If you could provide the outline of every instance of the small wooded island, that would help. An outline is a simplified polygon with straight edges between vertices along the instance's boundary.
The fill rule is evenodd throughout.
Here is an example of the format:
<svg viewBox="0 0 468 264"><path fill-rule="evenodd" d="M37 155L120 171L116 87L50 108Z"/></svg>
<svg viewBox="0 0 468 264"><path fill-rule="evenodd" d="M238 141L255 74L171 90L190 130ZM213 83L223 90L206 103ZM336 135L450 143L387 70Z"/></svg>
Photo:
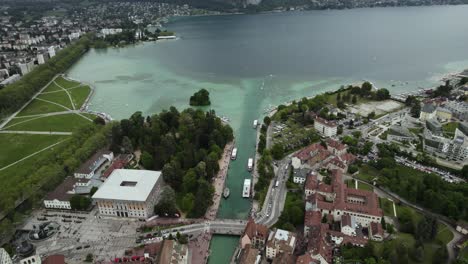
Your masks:
<svg viewBox="0 0 468 264"><path fill-rule="evenodd" d="M205 89L200 89L200 90L190 97L190 102L189 102L191 106L206 106L211 104L209 96L209 92Z"/></svg>

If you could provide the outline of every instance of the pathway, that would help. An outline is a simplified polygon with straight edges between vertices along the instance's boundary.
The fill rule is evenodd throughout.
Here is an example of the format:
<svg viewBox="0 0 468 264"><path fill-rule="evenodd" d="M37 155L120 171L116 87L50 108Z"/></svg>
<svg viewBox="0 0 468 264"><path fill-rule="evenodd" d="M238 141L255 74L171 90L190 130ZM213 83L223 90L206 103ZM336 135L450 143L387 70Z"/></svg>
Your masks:
<svg viewBox="0 0 468 264"><path fill-rule="evenodd" d="M47 135L72 135L72 132L66 132L48 131L22 131L4 130L0 130L0 134L28 134Z"/></svg>
<svg viewBox="0 0 468 264"><path fill-rule="evenodd" d="M225 181L227 177L227 172L229 167L230 159L230 155L234 145L234 142L230 142L225 146L222 158L220 159L219 164L220 169L217 175L214 180L215 194L214 193L213 203L207 210L205 214L205 219L212 220L216 218L225 185Z"/></svg>
<svg viewBox="0 0 468 264"><path fill-rule="evenodd" d="M0 168L0 172L1 171L10 167L31 157L38 154L55 146L67 140L68 139L64 139L47 147L33 153L23 158L8 165L2 168ZM1 130L0 132L2 132Z"/></svg>
<svg viewBox="0 0 468 264"><path fill-rule="evenodd" d="M54 79L54 83L65 92L68 96L72 106L73 110L76 110L76 108L72 98L70 94L67 89L63 87L56 82L55 81Z"/></svg>

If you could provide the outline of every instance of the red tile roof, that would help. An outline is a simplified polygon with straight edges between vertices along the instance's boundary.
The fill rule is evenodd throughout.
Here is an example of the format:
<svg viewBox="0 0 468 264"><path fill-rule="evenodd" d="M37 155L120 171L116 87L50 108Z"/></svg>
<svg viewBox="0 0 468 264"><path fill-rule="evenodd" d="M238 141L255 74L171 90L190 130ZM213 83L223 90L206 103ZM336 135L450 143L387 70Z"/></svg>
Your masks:
<svg viewBox="0 0 468 264"><path fill-rule="evenodd" d="M49 255L51 256L47 256L42 262L44 264L63 264L65 263L65 259L64 255Z"/></svg>
<svg viewBox="0 0 468 264"><path fill-rule="evenodd" d="M325 148L319 143L315 143L299 151L295 156L296 157L303 161L306 161L310 159L311 157L311 152L313 152L321 150L325 150Z"/></svg>
<svg viewBox="0 0 468 264"><path fill-rule="evenodd" d="M335 121L332 121L324 119L318 116L315 118L315 122L321 123L323 125L329 127L336 127L337 125Z"/></svg>
<svg viewBox="0 0 468 264"><path fill-rule="evenodd" d="M383 237L384 232L383 231L382 225L379 223L372 222L370 225L371 233L373 235L379 235Z"/></svg>
<svg viewBox="0 0 468 264"><path fill-rule="evenodd" d="M317 175L315 174L309 174L307 177L305 185L305 190L316 190L318 187L318 182Z"/></svg>
<svg viewBox="0 0 468 264"><path fill-rule="evenodd" d="M327 146L328 146L337 150L343 150L347 148L345 144L343 144L336 140L330 138L326 140Z"/></svg>
<svg viewBox="0 0 468 264"><path fill-rule="evenodd" d="M318 211L308 211L305 213L304 224L305 226L309 226L320 225L322 217L320 212Z"/></svg>

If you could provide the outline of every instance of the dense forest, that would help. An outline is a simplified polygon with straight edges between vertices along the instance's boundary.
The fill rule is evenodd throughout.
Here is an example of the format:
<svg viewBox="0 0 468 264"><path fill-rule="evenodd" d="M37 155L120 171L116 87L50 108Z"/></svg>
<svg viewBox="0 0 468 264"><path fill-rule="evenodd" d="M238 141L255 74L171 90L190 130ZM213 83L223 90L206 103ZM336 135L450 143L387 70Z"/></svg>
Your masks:
<svg viewBox="0 0 468 264"><path fill-rule="evenodd" d="M47 61L47 63L38 66L31 72L22 77L20 80L0 90L0 118L16 111L28 101L38 91L43 87L57 74L65 71L88 50L90 42L89 36L84 36L76 42L59 51L56 56Z"/></svg>
<svg viewBox="0 0 468 264"><path fill-rule="evenodd" d="M198 217L203 216L206 210L211 204L214 190L210 182L219 170L218 162L222 155L225 145L233 139L233 132L230 126L222 124L221 120L216 116L214 111L205 112L190 108L180 112L175 107L171 107L168 111L145 118L141 112L136 112L128 119L124 119L112 126L112 138L111 149L116 153L130 149L138 149L142 152L140 162L144 168L152 170L161 170L164 180L175 192L178 207L190 217Z"/></svg>
<svg viewBox="0 0 468 264"><path fill-rule="evenodd" d="M189 102L191 106L206 106L211 104L209 96L209 92L205 89L200 89L199 91L194 93L190 98Z"/></svg>

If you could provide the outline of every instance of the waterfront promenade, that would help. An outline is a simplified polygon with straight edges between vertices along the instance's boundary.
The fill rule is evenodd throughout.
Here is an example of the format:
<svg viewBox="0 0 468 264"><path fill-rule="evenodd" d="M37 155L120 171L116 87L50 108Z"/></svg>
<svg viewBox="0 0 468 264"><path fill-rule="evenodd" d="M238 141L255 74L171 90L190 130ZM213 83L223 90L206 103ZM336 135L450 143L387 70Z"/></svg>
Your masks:
<svg viewBox="0 0 468 264"><path fill-rule="evenodd" d="M229 168L230 160L231 153L234 145L234 140L225 146L222 158L219 161L219 165L220 169L213 182L213 184L215 191L213 198L213 203L207 210L205 215L205 219L211 220L215 220L216 218L225 185L225 181L227 177L227 173Z"/></svg>

